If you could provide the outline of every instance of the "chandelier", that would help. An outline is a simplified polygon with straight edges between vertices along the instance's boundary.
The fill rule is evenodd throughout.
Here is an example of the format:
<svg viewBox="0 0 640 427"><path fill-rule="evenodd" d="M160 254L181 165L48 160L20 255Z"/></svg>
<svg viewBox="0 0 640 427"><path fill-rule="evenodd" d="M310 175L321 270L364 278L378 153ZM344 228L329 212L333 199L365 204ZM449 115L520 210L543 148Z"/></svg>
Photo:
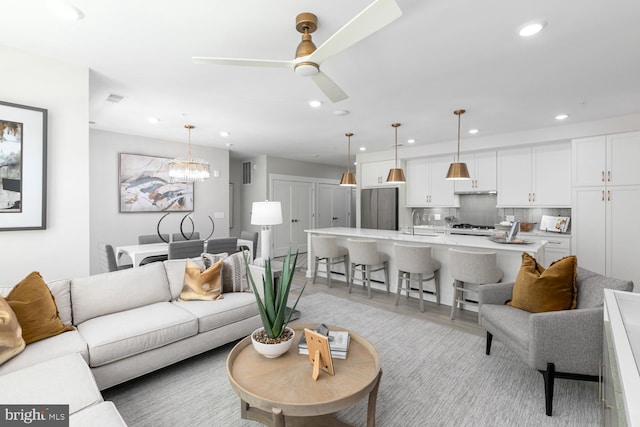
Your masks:
<svg viewBox="0 0 640 427"><path fill-rule="evenodd" d="M182 182L189 183L197 181L203 181L209 178L210 174L209 169L209 163L202 159L192 158L191 153L191 130L196 126L192 125L187 125L183 126L188 130L188 157L178 157L172 160L169 164L169 176L173 182Z"/></svg>

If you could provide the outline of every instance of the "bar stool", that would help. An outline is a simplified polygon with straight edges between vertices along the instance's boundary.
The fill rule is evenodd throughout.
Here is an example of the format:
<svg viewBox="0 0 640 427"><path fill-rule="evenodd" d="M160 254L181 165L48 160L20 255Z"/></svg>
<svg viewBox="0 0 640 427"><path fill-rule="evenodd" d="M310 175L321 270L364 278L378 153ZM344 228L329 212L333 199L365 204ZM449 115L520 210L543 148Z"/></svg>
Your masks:
<svg viewBox="0 0 640 427"><path fill-rule="evenodd" d="M319 265L321 263L325 264L325 269L327 276L328 287L331 288L332 279L331 274L331 266L335 264L344 263L345 269L345 282L348 283L348 252L346 248L338 246L336 237L332 236L324 236L312 235L311 238L312 249L315 257L315 263L313 279L312 283L315 283Z"/></svg>
<svg viewBox="0 0 640 427"><path fill-rule="evenodd" d="M503 276L503 272L497 267L496 252L480 253L482 252L471 252L449 249L449 259L451 275L454 280L453 285L454 290L453 295L453 301L451 315L451 320L455 319L456 308L459 306L462 310L462 304L468 304L478 306L477 301L467 300L466 294L472 294L478 297L478 286L486 284L499 282Z"/></svg>
<svg viewBox="0 0 640 427"><path fill-rule="evenodd" d="M372 273L377 271L384 270L386 289L389 294L389 279L388 266L389 256L377 250L377 242L374 240L358 240L348 239L347 244L351 267L348 293L350 294L356 271L360 271L362 275L362 283L364 288L368 288L368 297L371 298L371 291L370 282Z"/></svg>
<svg viewBox="0 0 640 427"><path fill-rule="evenodd" d="M439 283L439 272L441 265L440 261L432 258L432 248L428 246L411 246L394 243L394 254L398 271L398 276L397 293L395 301L397 307L401 291L405 290L407 298L411 289L412 273L414 276L413 281L417 280L418 284L420 303L420 310L424 313L423 292L423 281L434 281L434 293L438 305L440 304Z"/></svg>

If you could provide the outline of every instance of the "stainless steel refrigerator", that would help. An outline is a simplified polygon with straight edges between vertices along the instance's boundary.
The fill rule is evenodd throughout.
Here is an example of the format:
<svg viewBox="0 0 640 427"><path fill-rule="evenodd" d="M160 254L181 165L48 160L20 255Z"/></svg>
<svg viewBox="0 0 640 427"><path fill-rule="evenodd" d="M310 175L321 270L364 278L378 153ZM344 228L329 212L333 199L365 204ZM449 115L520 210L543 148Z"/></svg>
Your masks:
<svg viewBox="0 0 640 427"><path fill-rule="evenodd" d="M398 188L383 188L367 189L361 190L361 228L374 229L398 230Z"/></svg>

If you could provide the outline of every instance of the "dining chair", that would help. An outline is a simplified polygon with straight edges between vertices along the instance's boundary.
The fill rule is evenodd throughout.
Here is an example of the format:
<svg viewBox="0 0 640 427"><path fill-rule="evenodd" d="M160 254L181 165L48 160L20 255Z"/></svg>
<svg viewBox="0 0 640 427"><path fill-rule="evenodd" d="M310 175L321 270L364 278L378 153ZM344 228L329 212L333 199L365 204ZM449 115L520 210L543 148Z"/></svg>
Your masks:
<svg viewBox="0 0 640 427"><path fill-rule="evenodd" d="M115 252L112 245L100 242L98 243L99 251L99 259L101 271L104 273L127 269L127 268L131 268L134 266L132 264L118 265L115 255Z"/></svg>
<svg viewBox="0 0 640 427"><path fill-rule="evenodd" d="M236 237L230 237L226 238L219 238L209 239L206 243L205 252L211 254L226 253L230 255L236 252L239 252L239 250Z"/></svg>
<svg viewBox="0 0 640 427"><path fill-rule="evenodd" d="M250 231L245 230L241 231L240 239L247 240L249 240L253 242L252 252L253 256L253 259L255 259L257 253L257 249L258 237L259 233L256 231Z"/></svg>
<svg viewBox="0 0 640 427"><path fill-rule="evenodd" d="M204 240L189 240L187 241L182 241L170 242L168 246L168 260L179 259L199 257L204 251Z"/></svg>
<svg viewBox="0 0 640 427"><path fill-rule="evenodd" d="M160 235L156 234L149 235L138 235L138 244L143 245L143 244L164 243L169 242L169 234L164 234ZM155 255L144 258L139 265L145 265L153 262L157 262L164 261L168 259L168 255Z"/></svg>
<svg viewBox="0 0 640 427"><path fill-rule="evenodd" d="M185 233L185 234L187 238L186 240L182 233L172 233L171 236L171 241L173 242L189 240L191 241L194 240L199 240L200 236L199 232L194 232L192 233Z"/></svg>

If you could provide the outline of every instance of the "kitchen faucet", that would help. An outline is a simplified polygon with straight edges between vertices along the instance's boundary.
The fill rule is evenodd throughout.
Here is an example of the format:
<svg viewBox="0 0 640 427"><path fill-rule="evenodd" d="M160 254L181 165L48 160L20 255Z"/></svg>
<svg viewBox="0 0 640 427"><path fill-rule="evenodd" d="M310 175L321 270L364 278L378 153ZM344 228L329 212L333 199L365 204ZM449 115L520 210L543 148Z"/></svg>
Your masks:
<svg viewBox="0 0 640 427"><path fill-rule="evenodd" d="M419 209L413 209L412 212L411 229L411 235L415 235L415 216L416 212L419 212Z"/></svg>

